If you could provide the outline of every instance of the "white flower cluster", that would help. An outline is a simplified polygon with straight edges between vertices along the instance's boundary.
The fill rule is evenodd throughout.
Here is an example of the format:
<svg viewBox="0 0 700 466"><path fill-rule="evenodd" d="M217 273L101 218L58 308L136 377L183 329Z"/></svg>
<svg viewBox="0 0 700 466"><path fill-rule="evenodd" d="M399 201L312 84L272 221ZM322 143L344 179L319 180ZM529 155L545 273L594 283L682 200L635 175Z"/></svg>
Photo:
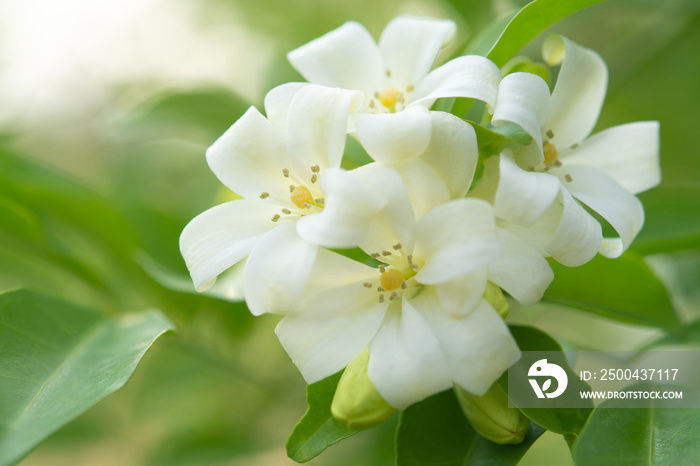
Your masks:
<svg viewBox="0 0 700 466"><path fill-rule="evenodd" d="M518 349L503 319L483 297L489 281L523 304L537 303L554 276L546 257L568 266L581 266L597 254L617 258L629 245L643 225L643 208L634 194L659 184L658 122L640 122L613 127L589 137L600 113L607 86L607 67L597 54L557 35L544 43L544 59L551 65L562 64L553 92L539 75L517 72L504 77L496 65L482 56L461 56L431 70L439 51L454 36L455 24L445 20L399 17L388 23L377 44L363 26L352 21L288 54L289 61L310 83L289 83L271 90L265 99L265 117L253 106L207 150L207 162L220 181L242 198L212 208L192 220L182 233L180 247L198 291L206 288L225 270L247 258L244 275L245 298L252 314L275 313L283 315L275 333L309 384L338 372L368 348L368 376L378 393L397 410L456 384L476 395L484 394L507 367L507 353ZM479 142L472 125L452 114L430 110L437 98L465 97L486 103L494 128L509 121L529 134L532 142L515 150L481 154L484 170L472 189L479 156ZM348 133L359 141L374 162L349 171L340 168ZM372 267L330 249L359 248L374 261ZM619 236L604 239L601 225L592 212L609 223Z"/></svg>

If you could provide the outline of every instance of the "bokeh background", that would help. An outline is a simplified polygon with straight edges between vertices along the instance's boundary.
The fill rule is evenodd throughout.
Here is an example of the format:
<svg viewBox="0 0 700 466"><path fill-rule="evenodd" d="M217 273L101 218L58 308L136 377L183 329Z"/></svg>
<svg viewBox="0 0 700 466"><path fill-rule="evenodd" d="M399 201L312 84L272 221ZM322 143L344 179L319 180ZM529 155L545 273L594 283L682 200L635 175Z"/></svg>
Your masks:
<svg viewBox="0 0 700 466"><path fill-rule="evenodd" d="M274 337L275 316L251 317L242 304L194 293L178 249L178 234L192 217L229 196L206 166L203 151L252 104L261 107L264 94L277 84L301 79L286 62L286 52L352 19L364 23L376 38L390 18L402 13L455 19L459 28L458 38L445 55L456 54L485 24L524 4L524 0L295 0L0 0L0 290L24 285L110 312L159 308L178 326L178 334L162 337L146 355L129 384L56 433L21 464L28 466L100 466L289 465L284 448L286 437L305 410L304 382ZM551 29L599 52L609 65L610 85L598 129L636 120L661 120L662 186L642 195L648 221L633 249L644 254L670 290L685 322L700 318L700 155L698 140L700 97L700 3L696 0L608 0L557 24ZM537 326L553 335L567 348L631 350L659 336L656 331L612 322L573 310L545 304L514 309L508 320ZM311 465L392 465L395 418L329 449ZM557 436L548 434L528 454L523 465L568 464L566 444ZM537 59L543 34L523 51ZM674 238L674 247L659 248L660 240Z"/></svg>

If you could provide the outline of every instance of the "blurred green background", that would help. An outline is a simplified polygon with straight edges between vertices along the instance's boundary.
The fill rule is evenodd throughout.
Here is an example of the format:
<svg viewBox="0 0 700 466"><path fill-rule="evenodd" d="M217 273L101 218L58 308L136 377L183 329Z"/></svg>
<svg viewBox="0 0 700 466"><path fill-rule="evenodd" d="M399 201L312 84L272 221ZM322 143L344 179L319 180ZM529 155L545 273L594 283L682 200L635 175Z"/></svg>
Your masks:
<svg viewBox="0 0 700 466"><path fill-rule="evenodd" d="M179 232L192 217L227 197L206 164L203 151L252 104L261 107L264 94L276 84L301 79L285 61L286 52L352 19L363 23L377 37L388 20L400 13L451 18L458 22L459 36L444 58L454 55L488 22L527 2L508 0L384 0L380 1L280 0L133 0L118 2L82 0L1 0L0 5L0 290L24 285L110 312L156 308L165 312L177 326L178 333L161 338L147 354L129 384L56 433L21 464L29 466L132 465L288 465L283 442L305 410L304 382L274 337L275 316L251 317L243 305L193 293L178 247ZM610 70L609 92L597 130L630 121L660 120L663 185L641 196L647 212L647 224L632 249L642 253L670 290L684 322L700 318L700 157L696 142L700 120L700 3L696 0L609 0L563 21L551 28L602 54ZM657 331L616 323L574 310L544 304L514 311L508 321L538 326L572 349L634 349L659 336ZM381 427L360 434L328 450L311 465L392 465L395 417ZM567 449L560 437L547 433L528 454L523 465L568 464ZM528 46L523 53L537 59L544 34Z"/></svg>

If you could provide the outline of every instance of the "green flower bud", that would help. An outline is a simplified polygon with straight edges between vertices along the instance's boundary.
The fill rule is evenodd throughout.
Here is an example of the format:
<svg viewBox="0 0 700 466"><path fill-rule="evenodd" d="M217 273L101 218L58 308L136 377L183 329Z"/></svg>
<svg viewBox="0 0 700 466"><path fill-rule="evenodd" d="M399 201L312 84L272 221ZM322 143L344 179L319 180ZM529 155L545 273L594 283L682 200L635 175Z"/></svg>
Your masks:
<svg viewBox="0 0 700 466"><path fill-rule="evenodd" d="M334 417L354 429L366 429L378 425L390 417L396 411L381 397L368 377L367 369L369 360L369 351L366 347L346 368L338 384L331 406L331 412Z"/></svg>
<svg viewBox="0 0 700 466"><path fill-rule="evenodd" d="M508 397L496 382L484 396L474 396L459 386L455 386L457 397L464 413L476 431L488 440L500 444L518 444L522 442L528 430L530 422L517 408L508 408Z"/></svg>
<svg viewBox="0 0 700 466"><path fill-rule="evenodd" d="M504 320L509 313L510 307L508 302L504 296L500 288L496 285L489 281L483 296L486 301L499 313Z"/></svg>

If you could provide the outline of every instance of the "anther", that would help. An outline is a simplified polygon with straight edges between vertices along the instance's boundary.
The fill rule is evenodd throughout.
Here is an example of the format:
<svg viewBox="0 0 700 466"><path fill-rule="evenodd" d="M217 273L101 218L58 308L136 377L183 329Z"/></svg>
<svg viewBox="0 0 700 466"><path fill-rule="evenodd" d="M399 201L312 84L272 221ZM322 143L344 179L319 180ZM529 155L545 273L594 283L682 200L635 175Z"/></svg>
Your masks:
<svg viewBox="0 0 700 466"><path fill-rule="evenodd" d="M558 160L555 160L554 164L556 167L560 167L562 166L562 162Z"/></svg>
<svg viewBox="0 0 700 466"><path fill-rule="evenodd" d="M385 295L381 294L379 296L379 303L383 303L385 299L384 300L384 296Z"/></svg>
<svg viewBox="0 0 700 466"><path fill-rule="evenodd" d="M393 249L396 250L400 250L402 247L401 243L396 243L398 244L393 245Z"/></svg>
<svg viewBox="0 0 700 466"><path fill-rule="evenodd" d="M280 215L279 214L275 214L271 219L272 222L276 222L280 219Z"/></svg>
<svg viewBox="0 0 700 466"><path fill-rule="evenodd" d="M571 148L572 149L576 149L579 145L580 144L576 143L572 145Z"/></svg>
<svg viewBox="0 0 700 466"><path fill-rule="evenodd" d="M405 281L403 283L402 281L401 288L402 289L406 289L407 287L407 285Z"/></svg>
<svg viewBox="0 0 700 466"><path fill-rule="evenodd" d="M566 173L565 178L567 182L572 182L573 180L571 175Z"/></svg>
<svg viewBox="0 0 700 466"><path fill-rule="evenodd" d="M413 92L414 90L415 89L413 85L408 85L406 88L407 92Z"/></svg>
<svg viewBox="0 0 700 466"><path fill-rule="evenodd" d="M283 214L291 214L291 211L288 209L284 208L281 210Z"/></svg>
<svg viewBox="0 0 700 466"><path fill-rule="evenodd" d="M309 209L313 206L309 203L303 203L303 208L308 209Z"/></svg>
<svg viewBox="0 0 700 466"><path fill-rule="evenodd" d="M314 201L316 204L323 205L325 204L325 199L323 198L317 198L319 199L315 199Z"/></svg>
<svg viewBox="0 0 700 466"><path fill-rule="evenodd" d="M265 199L269 197L269 193L265 192L264 192L262 193L261 193L259 197L261 198L259 199Z"/></svg>
<svg viewBox="0 0 700 466"><path fill-rule="evenodd" d="M282 171L284 177L289 177L289 170L286 168L285 167Z"/></svg>
<svg viewBox="0 0 700 466"><path fill-rule="evenodd" d="M414 270L417 270L418 269L418 265L416 264L411 264L411 268Z"/></svg>
<svg viewBox="0 0 700 466"><path fill-rule="evenodd" d="M379 286L377 288L378 293L379 291L380 293L385 291L385 289L383 287Z"/></svg>
<svg viewBox="0 0 700 466"><path fill-rule="evenodd" d="M393 254L389 251L388 251L385 250L381 252L382 256L389 256Z"/></svg>
<svg viewBox="0 0 700 466"><path fill-rule="evenodd" d="M369 282L365 282L364 281L363 286L367 288L371 288L372 286L373 285Z"/></svg>
<svg viewBox="0 0 700 466"><path fill-rule="evenodd" d="M384 273L386 270L384 265L379 265L379 267L378 267L381 273Z"/></svg>
<svg viewBox="0 0 700 466"><path fill-rule="evenodd" d="M317 181L318 177L316 174L313 174L311 177L311 183L315 183Z"/></svg>
<svg viewBox="0 0 700 466"><path fill-rule="evenodd" d="M386 75L387 77L391 77L391 72L388 68L386 71Z"/></svg>
<svg viewBox="0 0 700 466"><path fill-rule="evenodd" d="M399 295L395 292L394 292L390 295L389 300L391 301L395 300L398 296Z"/></svg>
<svg viewBox="0 0 700 466"><path fill-rule="evenodd" d="M412 254L410 254L407 256L407 260L409 264L412 264L412 260L413 258Z"/></svg>
<svg viewBox="0 0 700 466"><path fill-rule="evenodd" d="M292 193L294 191L295 187L294 185L290 185L289 188L290 193Z"/></svg>
<svg viewBox="0 0 700 466"><path fill-rule="evenodd" d="M546 132L546 136L550 139L552 139L554 136L554 134L552 130L551 129Z"/></svg>
<svg viewBox="0 0 700 466"><path fill-rule="evenodd" d="M313 165L315 166L311 166L310 168L313 173L319 173L320 171L320 166L318 165Z"/></svg>
<svg viewBox="0 0 700 466"><path fill-rule="evenodd" d="M370 257L374 258L375 259L381 256L380 255L379 253L373 253L369 255L371 256Z"/></svg>
<svg viewBox="0 0 700 466"><path fill-rule="evenodd" d="M375 108L375 102L374 100L370 100L369 104L367 105L371 108Z"/></svg>

